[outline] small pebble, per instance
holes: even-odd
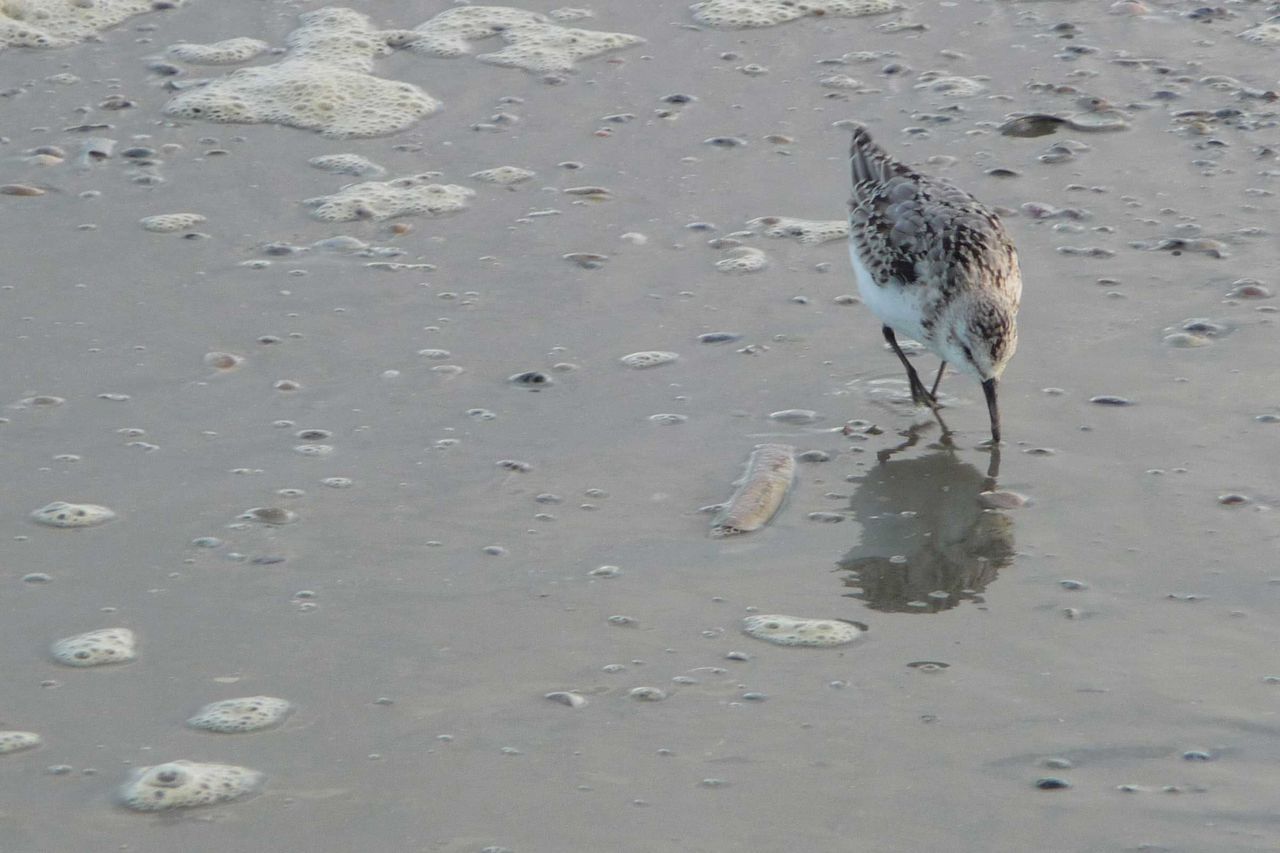
[[[1041,790],[1057,790],[1070,788],[1071,784],[1066,780],[1058,777],[1043,777],[1035,780],[1035,787]]]
[[[805,425],[814,423],[822,418],[816,411],[800,409],[788,409],[771,413],[767,416],[772,420],[795,425]]]
[[[512,375],[508,380],[512,384],[529,387],[534,389],[553,384],[553,380],[545,374],[535,371],[529,371]]]
[[[587,699],[578,693],[564,691],[546,693],[544,698],[567,706],[573,708],[581,708],[587,704]]]

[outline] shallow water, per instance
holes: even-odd
[[[320,3],[192,2],[180,9],[134,18],[94,42],[58,51],[2,52],[0,181],[46,188],[44,196],[0,196],[6,445],[0,728],[40,732],[41,748],[0,756],[0,833],[5,851],[283,850],[589,851],[1275,849],[1277,647],[1277,429],[1273,373],[1274,299],[1226,298],[1239,278],[1275,289],[1275,104],[1239,90],[1275,88],[1275,49],[1234,38],[1266,15],[1250,5],[1199,23],[1192,3],[1151,3],[1149,16],[1108,15],[1105,3],[916,3],[902,16],[807,19],[754,31],[697,30],[684,2],[598,2],[575,26],[643,35],[648,43],[583,62],[560,86],[513,68],[398,53],[376,60],[375,74],[420,85],[445,107],[392,137],[341,141],[283,126],[174,122],[160,112],[171,94],[144,62],[169,45],[251,35],[278,45]],[[763,271],[729,276],[715,269],[730,247],[706,245],[762,216],[841,219],[846,198],[845,118],[863,121],[889,150],[1006,209],[1026,280],[1018,351],[1001,386],[1005,440],[997,486],[1030,496],[1026,508],[982,513],[975,496],[989,485],[985,408],[976,382],[946,377],[954,451],[927,425],[914,446],[895,451],[914,416],[891,397],[901,370],[855,293],[844,245],[739,236],[770,258]],[[399,177],[430,171],[477,192],[468,209],[450,216],[326,224],[299,204],[361,179],[308,167],[310,157],[358,152]],[[177,759],[247,765],[269,777],[256,799],[158,816],[126,812],[112,798],[133,768]],[[777,441],[832,457],[805,464],[781,513],[762,531],[715,541],[700,507],[727,499],[754,444]],[[741,634],[741,618],[755,612],[864,622],[869,633],[838,649],[779,648]],[[1077,113],[1085,96],[1103,97],[1129,115],[1130,130],[1014,138],[996,132],[1011,112]],[[218,736],[183,725],[205,703],[261,693],[297,706],[280,728]],[[119,625],[138,634],[137,661],[82,671],[58,666],[46,651],[60,637]],[[53,500],[106,505],[119,517],[96,528],[55,530],[28,517]],[[263,253],[264,243],[306,246],[339,234],[406,251],[399,257]],[[355,4],[382,27],[413,28],[447,6],[416,2]],[[144,231],[140,218],[199,212],[198,238]],[[1226,257],[1129,245],[1192,236],[1222,240]],[[1162,342],[1194,317],[1229,329],[1195,348]],[[161,184],[132,183],[128,147],[157,148]],[[931,69],[985,85],[970,98],[918,86]],[[505,164],[538,173],[511,189],[467,178]],[[84,135],[118,140],[112,157],[76,164]],[[639,351],[678,352],[675,362],[635,371],[618,359]],[[291,509],[299,520],[276,526],[238,517],[255,506]],[[66,162],[42,167],[18,161],[41,144],[66,148]],[[1023,203],[1087,209],[1089,216],[1032,219]],[[1036,159],[1067,138],[1089,146],[1064,163]],[[506,379],[539,370],[555,382],[531,391]],[[817,412],[809,425],[768,418],[790,408]],[[870,92],[819,84],[836,73],[859,79]],[[210,351],[245,357],[228,371],[204,363]],[[542,698],[568,689],[588,698],[578,709]],[[886,52],[872,61],[817,64],[853,51]],[[608,256],[589,270],[562,257],[573,252]],[[929,25],[926,30],[877,31],[899,17]],[[123,111],[94,107],[115,93],[137,102]],[[658,703],[627,695],[643,685],[668,692]],[[1037,790],[1040,777],[1066,778],[1069,790]],[[61,405],[17,405],[36,394],[65,398]],[[739,341],[702,344],[706,332],[736,332]],[[1132,406],[1091,405],[1097,395],[1125,396]],[[296,452],[301,444],[332,445],[325,457]],[[842,435],[849,418],[880,428]],[[379,260],[434,268],[379,270]]]

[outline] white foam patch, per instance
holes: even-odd
[[[490,169],[480,171],[470,174],[470,178],[488,183],[510,186],[527,181],[535,177],[536,173],[530,170],[512,166],[501,166]]]
[[[188,229],[207,220],[205,216],[194,213],[174,213],[149,216],[140,220],[140,225],[147,231],[158,233],[170,233]]]
[[[818,82],[821,87],[840,90],[860,90],[868,88],[863,82],[851,76],[840,74],[823,77]]]
[[[752,247],[741,246],[731,249],[727,254],[728,256],[716,262],[715,267],[718,271],[728,274],[737,274],[757,272],[766,268],[769,262],[768,256],[762,250]]]
[[[703,25],[729,29],[737,29],[774,26],[807,16],[856,17],[883,14],[900,9],[901,5],[893,0],[799,0],[706,0],[690,6],[694,20]]]
[[[131,630],[124,628],[109,628],[92,631],[58,640],[51,645],[50,652],[56,661],[68,666],[87,667],[131,661],[136,658],[136,638]]]
[[[350,9],[326,8],[301,15],[302,25],[286,37],[288,52],[282,61],[272,65],[243,68],[198,87],[180,92],[165,105],[164,113],[175,117],[229,123],[275,123],[317,131],[332,137],[369,137],[393,133],[438,110],[441,103],[413,84],[372,76],[373,59],[391,52],[390,43],[404,35],[402,31],[377,31],[366,16]]]
[[[779,645],[818,647],[838,646],[853,642],[862,633],[862,629],[851,623],[839,620],[802,618],[780,615],[755,615],[743,619],[743,631],[749,636]]]
[[[34,748],[42,744],[42,737],[38,734],[33,732],[5,730],[0,732],[0,755],[9,754]]]
[[[1275,46],[1280,45],[1280,23],[1263,23],[1237,34],[1238,37],[1251,43],[1269,46]]]
[[[664,351],[643,351],[629,354],[620,358],[620,362],[626,366],[637,369],[644,369],[675,362],[679,357],[677,353]]]
[[[238,766],[177,760],[164,764],[136,769],[132,778],[120,789],[120,802],[128,808],[140,811],[159,811],[227,802],[258,791],[266,779],[260,771]]]
[[[804,245],[815,245],[834,240],[846,238],[849,234],[849,224],[846,220],[818,221],[776,216],[767,216],[750,220],[746,223],[749,228],[758,230],[765,236],[773,238],[791,238]]]
[[[380,165],[359,154],[351,153],[342,153],[330,155],[321,155],[308,160],[308,164],[315,168],[337,174],[345,174],[360,177],[378,178],[384,176],[387,170]]]
[[[181,43],[170,46],[166,51],[168,58],[192,64],[216,65],[241,63],[256,57],[271,47],[267,42],[257,39],[245,37],[237,37],[209,44]]]
[[[311,214],[314,218],[326,221],[349,221],[365,219],[380,221],[395,217],[410,215],[440,215],[459,211],[466,208],[475,191],[458,185],[443,185],[432,182],[439,173],[427,173],[385,182],[367,182],[345,186],[335,194],[303,200],[303,204],[313,208]]]
[[[155,10],[180,6],[184,0],[166,0],[162,3],[155,0],[4,0],[0,5],[0,48],[9,47],[55,48],[66,47],[85,41],[131,17]]]
[[[921,82],[916,84],[913,88],[952,98],[972,97],[985,91],[986,87],[983,83],[977,80],[961,76],[939,74],[935,72],[925,72],[920,75]]]
[[[114,519],[117,515],[107,507],[93,504],[77,504],[60,501],[55,501],[33,512],[31,516],[34,521],[49,526],[64,528],[74,528],[95,526]]]
[[[548,16],[553,19],[560,22],[584,19],[594,17],[594,13],[589,9],[582,8],[565,7],[548,11]]]
[[[261,730],[278,725],[291,713],[293,706],[287,700],[266,696],[253,696],[219,701],[205,706],[187,721],[188,725],[195,728],[222,733],[241,733]]]
[[[472,54],[471,42],[498,35],[508,45],[500,51],[476,56],[478,60],[496,65],[519,68],[535,73],[566,73],[574,70],[577,61],[644,43],[645,39],[634,35],[561,27],[547,16],[511,7],[489,6],[464,6],[446,10],[415,28],[417,37],[401,42],[415,53],[435,57],[452,58]]]

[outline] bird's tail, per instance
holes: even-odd
[[[872,140],[870,133],[865,126],[859,124],[854,127],[850,150],[850,161],[852,182],[854,186],[867,182],[883,183],[893,176],[907,170],[905,166],[897,162]]]

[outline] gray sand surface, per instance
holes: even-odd
[[[1275,299],[1227,297],[1240,278],[1276,289],[1278,207],[1277,50],[1235,37],[1265,17],[1264,4],[1229,4],[1230,17],[1193,18],[1198,3],[1148,0],[1149,15],[1109,14],[1107,2],[912,2],[906,12],[866,18],[813,17],[754,31],[699,29],[680,0],[597,0],[574,26],[642,35],[648,43],[585,61],[558,86],[515,68],[398,53],[376,60],[376,75],[421,85],[444,109],[387,138],[337,140],[291,127],[174,121],[160,111],[172,94],[146,65],[168,45],[254,35],[278,46],[314,3],[192,0],[61,51],[0,51],[0,181],[46,188],[40,197],[0,195],[0,299],[5,511],[0,517],[0,728],[39,731],[43,747],[0,757],[0,848],[9,853],[127,851],[517,851],[1222,851],[1278,849],[1280,596]],[[727,276],[713,266],[727,251],[708,246],[762,215],[841,220],[847,195],[845,118],[863,121],[889,150],[1005,209],[1025,277],[1020,349],[1001,384],[1005,440],[997,486],[1030,496],[1028,507],[984,514],[987,420],[979,385],[958,374],[943,380],[955,449],[902,401],[902,371],[856,294],[844,244],[736,236],[771,258],[763,272]],[[396,177],[431,171],[477,191],[467,210],[447,217],[325,223],[299,204],[359,179],[308,167],[312,156],[361,153]],[[128,812],[112,800],[131,768],[180,758],[247,765],[269,776],[261,796],[161,817]],[[768,440],[827,452],[831,461],[800,464],[796,487],[770,526],[745,536],[713,541],[701,507],[727,499],[753,446]],[[741,618],[755,612],[859,620],[869,632],[841,649],[783,648],[742,635]],[[1011,113],[1078,113],[1082,96],[1103,97],[1128,115],[1129,130],[1014,138],[995,130]],[[218,736],[182,724],[206,702],[262,693],[297,705],[281,728]],[[56,665],[46,650],[59,637],[116,625],[138,633],[136,662],[81,671]],[[108,505],[118,519],[80,531],[37,526],[28,513],[56,499]],[[405,251],[399,257],[263,253],[268,242],[306,246],[338,234]],[[443,1],[352,3],[386,28],[412,28],[448,6]],[[138,219],[180,211],[207,217],[185,233],[147,233]],[[124,148],[156,148],[162,184],[136,183]],[[924,87],[935,71],[977,79],[985,90],[965,98]],[[1222,255],[1131,246],[1191,236],[1221,240]],[[502,164],[538,173],[512,189],[467,178]],[[75,155],[86,134],[117,140],[113,156],[79,167]],[[635,371],[617,360],[642,349],[679,352],[673,364]],[[287,507],[299,520],[279,527],[237,518],[250,507]],[[22,153],[45,144],[67,149],[63,164],[26,165]],[[556,381],[534,393],[506,382],[520,371],[544,371]],[[1183,344],[1163,340],[1195,317],[1219,326]],[[1067,163],[1037,159],[1066,138],[1088,145]],[[1029,201],[1088,213],[1038,220],[1020,210]],[[810,426],[768,419],[785,408],[819,412]],[[217,350],[246,359],[224,372],[202,361]],[[562,259],[576,251],[609,256],[596,270]],[[569,689],[589,700],[577,709],[542,698]],[[611,191],[605,201],[560,192],[590,184]],[[859,79],[864,90],[819,85],[835,73]],[[880,462],[916,421],[919,441]],[[664,702],[631,699],[640,685],[665,689]],[[177,80],[225,74],[227,67],[193,66]],[[848,419],[871,421],[874,434],[839,432]],[[724,330],[740,340],[704,345],[697,336]],[[1132,406],[1092,405],[1095,395],[1123,395]],[[309,442],[335,448],[322,458],[294,451]],[[128,110],[98,108],[112,94],[134,101]],[[61,406],[22,405],[32,395],[57,395]],[[379,261],[432,266],[394,271],[366,266]],[[899,19],[928,29],[876,29]],[[1073,787],[1037,790],[1050,775]]]

